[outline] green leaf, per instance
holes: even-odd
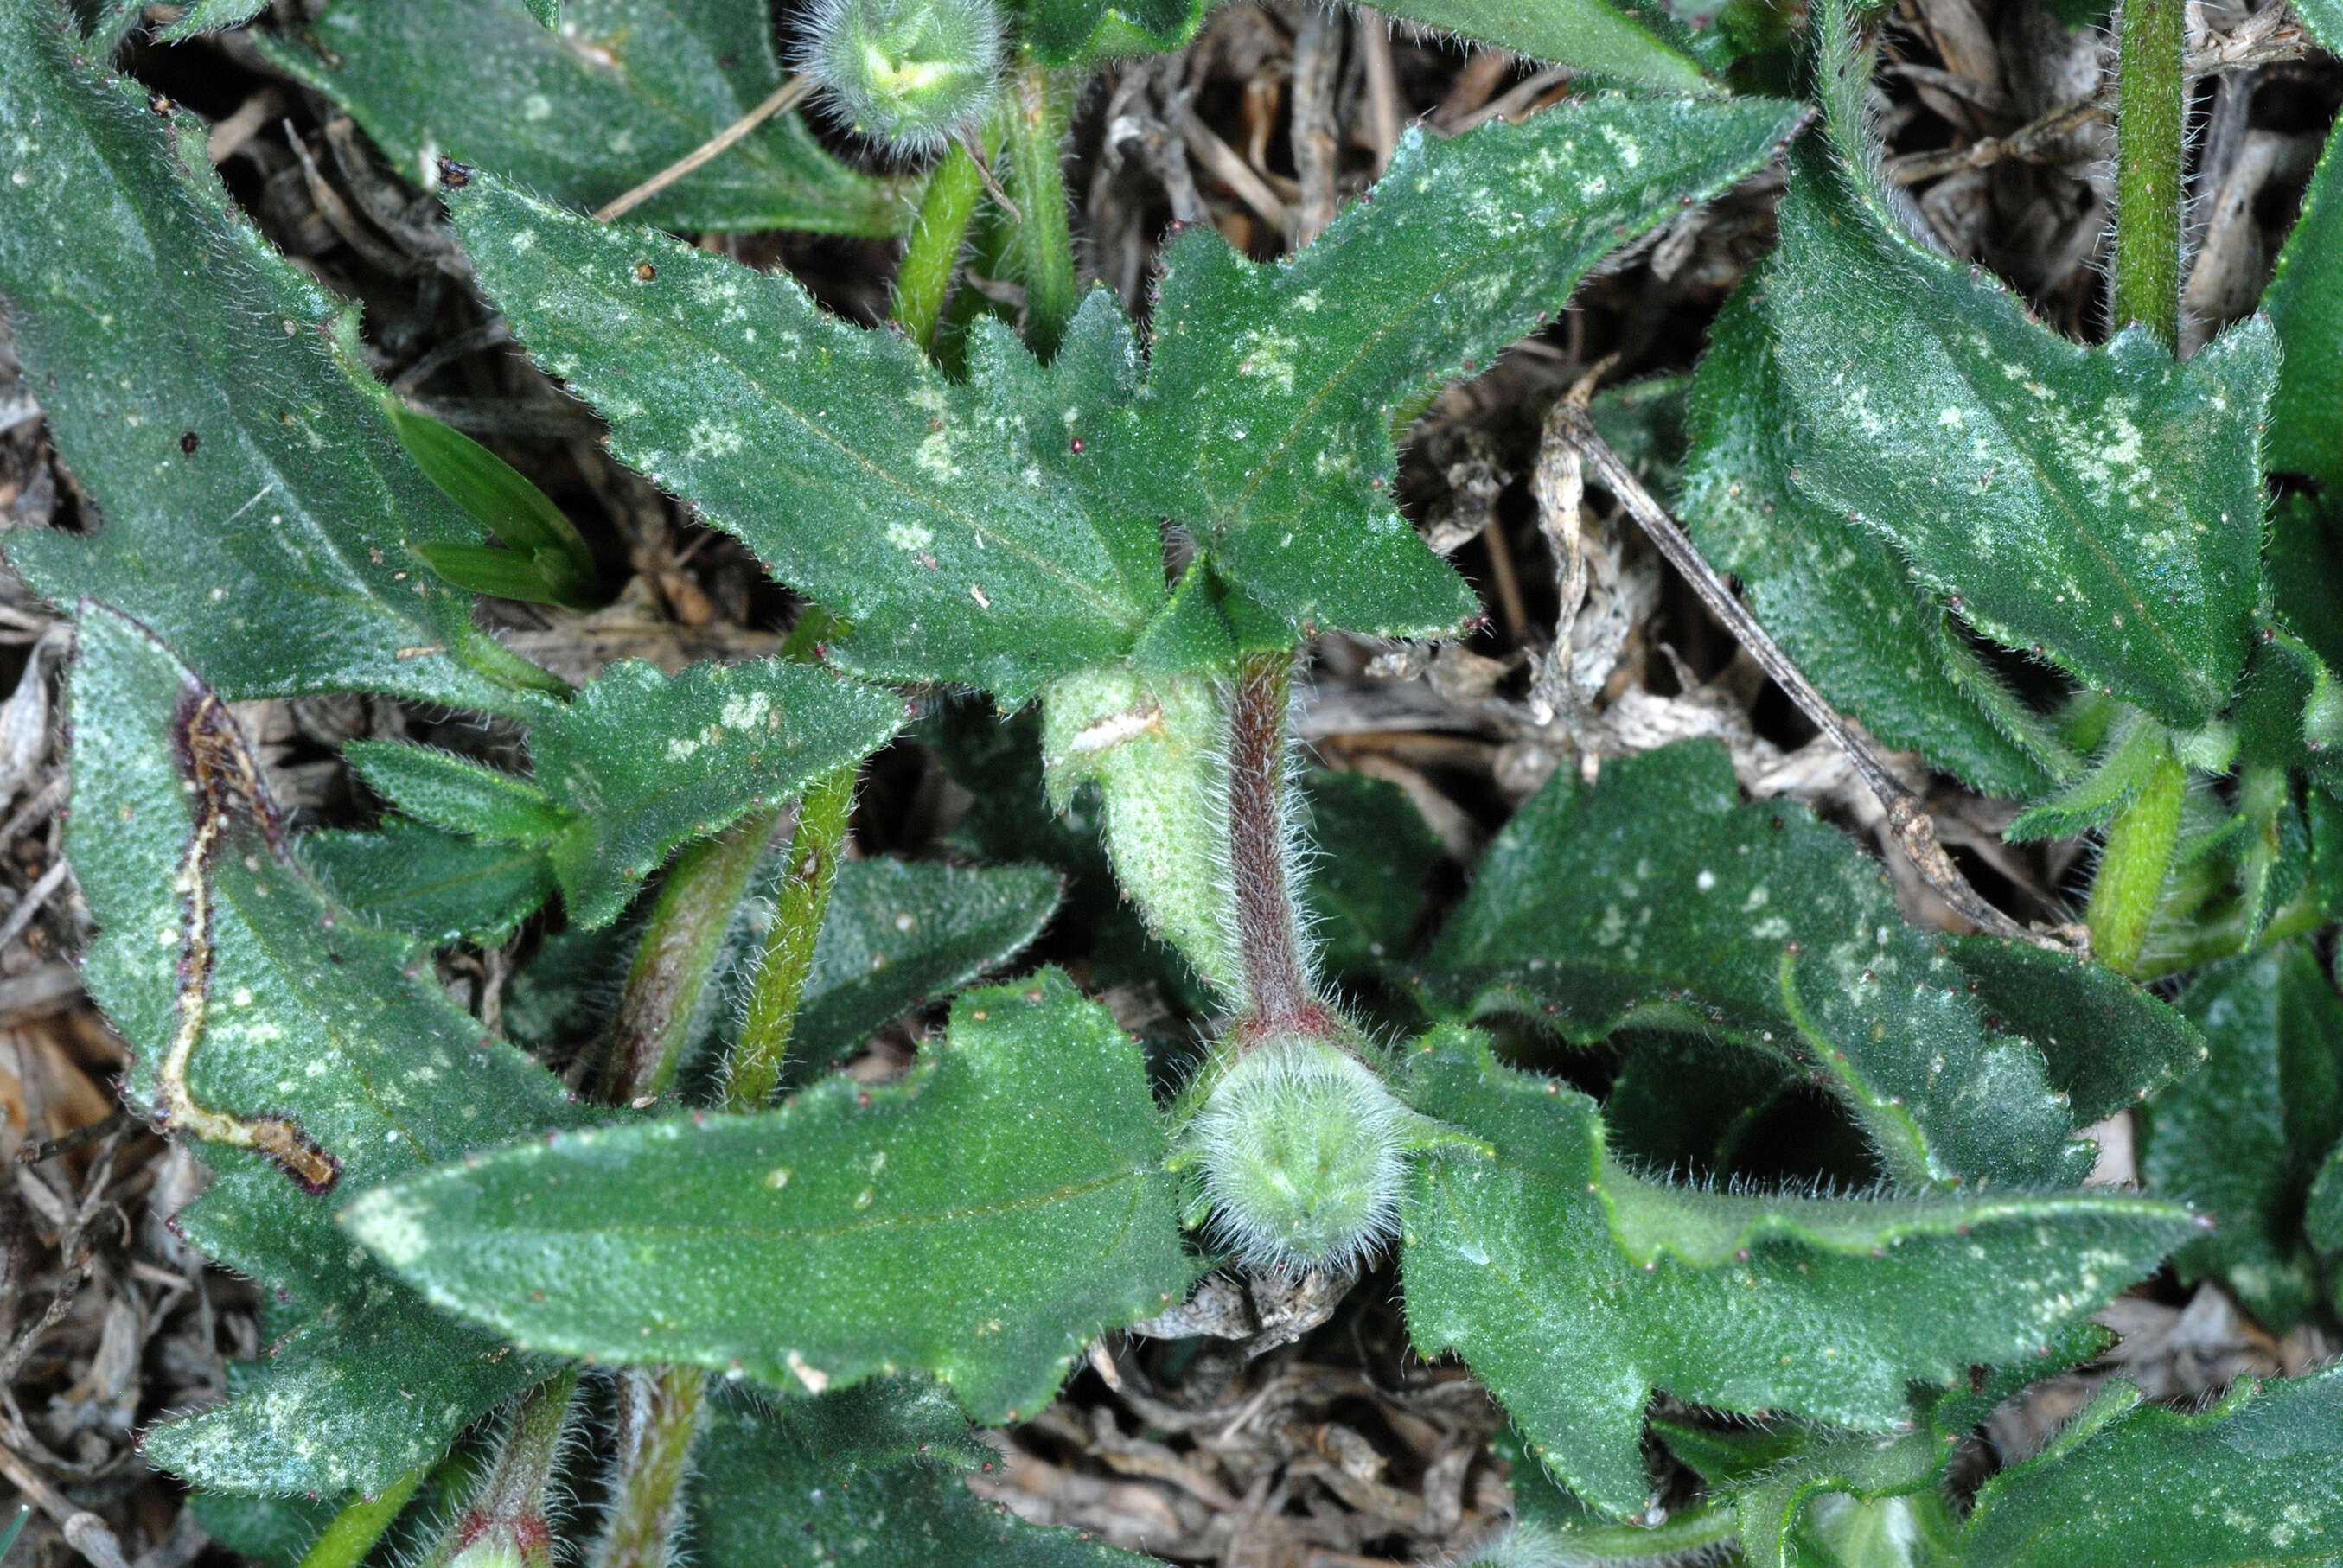
[[[1989,1031],[1964,972],[1937,941],[1903,924],[1883,871],[1836,832],[1790,801],[1742,802],[1722,746],[1687,742],[1607,764],[1592,789],[1564,769],[1514,816],[1487,853],[1473,887],[1422,967],[1432,996],[1466,1018],[1515,1012],[1588,1044],[1630,1023],[1703,1032],[1761,1050],[1815,1076],[1849,1108],[1895,1181],[1908,1183],[2038,1181],[2079,1174],[2069,1115],[2046,1081],[2043,1057],[2029,1042]]]
[[[307,835],[296,845],[302,862],[340,905],[357,916],[440,946],[464,940],[485,948],[501,945],[555,890],[551,866],[541,850],[531,846],[487,843],[401,818],[393,818],[377,831],[324,831]]]
[[[824,668],[777,659],[733,665],[698,663],[669,678],[646,661],[628,660],[609,666],[568,704],[548,706],[530,730],[537,780],[570,819],[548,852],[574,920],[593,927],[615,919],[643,879],[686,839],[719,832],[759,806],[780,803],[815,779],[857,762],[886,742],[903,721],[903,706],[893,694],[839,678]]]
[[[1031,866],[961,869],[876,859],[841,867],[800,1006],[795,1039],[799,1052],[815,1062],[840,1057],[906,1010],[936,999],[1004,962],[1032,941],[1058,906],[1061,879],[1047,868]]]
[[[1634,1232],[1659,1244],[1642,1261],[1618,1245],[1608,1209],[1622,1201],[1594,1102],[1558,1083],[1501,1067],[1480,1038],[1450,1029],[1409,1053],[1405,1091],[1413,1106],[1463,1135],[1423,1153],[1404,1207],[1402,1267],[1412,1339],[1425,1356],[1457,1350],[1506,1407],[1549,1469],[1586,1499],[1619,1514],[1642,1507],[1648,1489],[1639,1442],[1652,1389],[1726,1411],[1783,1411],[1855,1429],[1887,1431],[1908,1420],[1907,1383],[1951,1384],[1972,1363],[2030,1354],[2047,1334],[2104,1303],[2190,1230],[2180,1210],[2109,1196],[1924,1200],[1925,1219],[1864,1200],[1738,1199],[1636,1182]],[[1684,1253],[1712,1259],[1736,1238],[1744,1245],[1707,1268],[1684,1261]]]
[[[2100,754],[2092,759],[2089,769],[2050,797],[2032,803],[2013,819],[2004,832],[2005,839],[2016,842],[2078,835],[2106,826],[2144,789],[2152,776],[2172,753],[2171,736],[2164,727],[2137,712],[2127,711],[2118,718]]]
[[[588,1115],[541,1066],[490,1038],[438,988],[426,950],[337,907],[293,860],[224,708],[142,627],[104,608],[85,606],[71,688],[71,722],[77,744],[68,849],[99,932],[83,964],[88,990],[135,1050],[128,1100],[204,1138],[216,1180],[179,1219],[187,1239],[308,1320],[243,1395],[223,1408],[152,1428],[145,1452],[192,1481],[233,1490],[373,1491],[432,1456],[470,1421],[536,1375],[496,1337],[440,1319],[336,1231],[330,1211],[349,1194],[526,1130],[573,1124]],[[197,837],[198,813],[216,838]]]
[[[711,1568],[823,1568],[842,1560],[874,1568],[1143,1568],[1155,1561],[1093,1543],[1071,1530],[1038,1528],[975,1498],[956,1473],[991,1457],[991,1451],[970,1438],[967,1422],[940,1392],[910,1380],[887,1378],[814,1398],[770,1404],[737,1392],[719,1399],[696,1453],[691,1493],[693,1556]]]
[[[2196,1415],[2142,1403],[2130,1382],[2112,1382],[2041,1456],[1994,1476],[1981,1491],[1961,1544],[1962,1561],[1977,1568],[2127,1568],[2152,1562],[2159,1568],[2233,1568],[2281,1563],[2308,1567],[2343,1562],[2343,1367],[2332,1367],[2300,1379],[2263,1382],[2246,1378],[2217,1406]]]
[[[1314,851],[1302,886],[1302,902],[1318,946],[1320,968],[1332,975],[1371,968],[1383,960],[1403,958],[1423,908],[1427,879],[1442,856],[1441,843],[1405,793],[1393,784],[1358,774],[1314,770],[1301,780],[1301,793],[1308,809]]]
[[[1638,1030],[1603,1107],[1612,1145],[1642,1168],[1684,1173],[1695,1181],[1731,1173],[1746,1137],[1800,1081],[1795,1070],[1782,1060],[1691,1034]]]
[[[363,779],[404,811],[427,824],[487,840],[544,849],[575,920],[592,928],[615,920],[644,879],[682,841],[720,831],[759,805],[785,800],[814,778],[858,761],[887,740],[902,721],[900,699],[811,666],[777,659],[733,665],[697,663],[671,678],[640,659],[615,662],[568,703],[541,702],[529,735],[537,778],[525,780],[429,748],[381,741],[353,741],[343,754]]]
[[[732,1370],[793,1392],[818,1392],[903,1367],[935,1373],[977,1419],[992,1423],[1046,1403],[1088,1337],[1175,1301],[1192,1276],[1173,1215],[1165,1141],[1137,1048],[1052,970],[1026,986],[968,992],[955,1007],[950,1034],[901,1085],[872,1089],[836,1077],[799,1094],[794,1106],[757,1117],[703,1116],[528,1142],[369,1194],[346,1212],[352,1232],[442,1306],[490,1323],[526,1345],[618,1361],[652,1360]]]
[[[2331,136],[2261,304],[2285,351],[2267,433],[2266,462],[2272,470],[2304,474],[2318,481],[2330,498],[2343,498],[2343,429],[2338,429],[2334,411],[2343,405],[2343,135]]]
[[[535,565],[553,598],[543,601],[579,609],[596,608],[596,569],[590,550],[568,517],[531,481],[478,441],[437,419],[415,413],[393,397],[386,397],[386,411],[403,447],[431,480],[513,551]],[[444,560],[427,550],[426,558],[446,576]],[[457,546],[455,551],[478,548]]]
[[[1005,963],[1032,941],[1058,908],[1061,881],[1055,870],[1039,865],[966,868],[875,859],[845,862],[839,869],[793,1030],[791,1056],[801,1068],[819,1072],[835,1065],[888,1023]],[[773,899],[789,872],[786,842],[777,844],[760,866],[729,931],[710,995],[708,1026],[689,1049],[694,1058],[720,1061],[735,1038],[769,929]]]
[[[2103,347],[2084,348],[2026,319],[2022,302],[1980,267],[1963,267],[1883,228],[1868,208],[1849,199],[1837,172],[1807,158],[1796,163],[1781,210],[1782,246],[1761,289],[1789,410],[1798,424],[1792,456],[1798,485],[1814,502],[1895,544],[1925,584],[1987,636],[2017,649],[2035,648],[2077,675],[2184,729],[2206,723],[2225,705],[2244,662],[2258,587],[2263,507],[2257,434],[2278,370],[2277,343],[2266,321],[2250,317],[2181,364],[2145,329],[2127,330]]]
[[[1889,1438],[1840,1437],[1815,1443],[1738,1493],[1735,1500],[1744,1555],[1750,1568],[1794,1568],[1818,1560],[1801,1548],[1805,1538],[1820,1534],[1825,1548],[1849,1545],[1857,1531],[1878,1536],[1868,1552],[1841,1550],[1818,1561],[1841,1561],[1884,1568],[1902,1563],[1928,1563],[1945,1560],[1935,1553],[1916,1553],[1912,1537],[1927,1535],[1933,1523],[1946,1536],[1953,1533],[1943,1504],[1934,1497],[1941,1447],[1934,1432],[1923,1430]]]
[[[302,33],[258,40],[271,61],[347,109],[408,178],[437,186],[438,156],[495,171],[557,203],[597,208],[692,152],[781,85],[769,9],[755,0],[570,0],[558,32],[507,0],[336,0]],[[862,176],[825,150],[800,116],[788,114],[760,126],[742,142],[636,210],[635,219],[674,231],[792,229],[877,236],[901,234],[916,208],[919,179]]]
[[[2045,1053],[2052,1084],[2070,1097],[2074,1119],[2088,1125],[2113,1115],[2197,1067],[2209,1052],[2204,1037],[2188,1018],[2104,965],[2026,944],[1975,936],[1955,939],[1953,959],[1971,978],[1971,986],[1993,1027],[2027,1037]]]
[[[1021,42],[1045,63],[1054,65],[1088,65],[1109,57],[1181,48],[1193,37],[1213,0],[1013,0],[1008,7],[1019,16]]]
[[[2343,53],[2343,0],[2300,0],[2292,8],[2318,45],[2331,54]]]
[[[1740,578],[1751,610],[1825,695],[1892,746],[1911,749],[1986,793],[2032,795],[2074,767],[2074,759],[1980,658],[1942,606],[1919,589],[1892,546],[1808,498],[1793,481],[1799,428],[1788,407],[1768,328],[1757,302],[1764,284],[1754,280],[1738,290],[1717,320],[1693,386],[1683,509],[1686,528],[1712,564]]]
[[[2278,945],[2209,968],[2181,995],[2179,1008],[2201,1025],[2211,1053],[2204,1066],[2150,1101],[2142,1131],[2140,1172],[2150,1191],[2195,1202],[2218,1221],[2215,1231],[2181,1251],[2175,1261],[2184,1281],[2218,1274],[2272,1329],[2282,1331],[2312,1308],[2318,1295],[2300,1235],[2305,1202],[2318,1166],[2343,1131],[2343,1002],[2314,955],[2299,943]]]
[[[1518,126],[1492,124],[1444,144],[1411,133],[1383,178],[1311,246],[1272,266],[1252,264],[1205,227],[1187,232],[1164,253],[1149,375],[1112,453],[1130,502],[1189,526],[1229,581],[1290,621],[1390,636],[1448,634],[1477,608],[1463,579],[1424,547],[1393,505],[1391,412],[1425,387],[1484,364],[1564,303],[1585,271],[1617,246],[1761,166],[1798,125],[1801,110],[1777,102],[1601,97],[1569,100]]]
[[[1664,39],[1642,17],[1598,0],[1398,0],[1389,14],[1480,42],[1636,85],[1682,93],[1708,93],[1717,91],[1679,42]]]
[[[1002,332],[980,333],[973,385],[950,384],[898,331],[860,329],[822,312],[785,273],[765,274],[639,230],[598,226],[484,176],[450,200],[484,283],[544,365],[570,382],[612,425],[612,450],[747,543],[783,579],[854,623],[834,656],[880,677],[980,684],[1019,702],[1052,676],[1122,654],[1164,597],[1156,524],[1125,508],[1098,508],[1061,472],[1084,419],[1098,417],[1101,385],[1128,387],[1134,350],[1111,304],[1093,301],[1056,363],[1044,373]],[[983,393],[1022,358],[1028,380],[1066,394],[1055,416],[1009,419]]]
[[[2343,1253],[2343,1141],[2339,1141],[2321,1166],[2308,1196],[2305,1215],[2305,1234],[2321,1254]]]
[[[383,798],[421,822],[451,832],[468,835],[489,843],[542,847],[558,839],[570,825],[568,815],[534,783],[436,748],[383,740],[360,740],[347,743],[342,755],[353,770]]]
[[[158,42],[174,43],[200,35],[238,26],[263,10],[266,0],[193,0],[180,9],[176,18],[157,28],[155,35]]]
[[[0,136],[15,174],[0,182],[0,284],[29,385],[37,387],[55,441],[100,515],[94,538],[26,527],[7,536],[7,560],[38,591],[65,605],[87,593],[139,618],[230,699],[364,689],[464,708],[512,712],[518,694],[468,666],[469,596],[436,584],[408,545],[476,540],[478,528],[400,453],[369,388],[353,381],[356,317],[274,252],[234,209],[202,150],[202,122],[155,115],[144,87],[77,62],[63,14],[42,0],[7,0],[0,15]]]
[[[271,1568],[298,1568],[305,1555],[340,1510],[342,1499],[277,1498],[199,1491],[187,1497],[186,1505],[216,1543],[238,1556],[258,1561]]]

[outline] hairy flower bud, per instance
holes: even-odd
[[[932,152],[983,113],[1003,59],[1002,22],[991,0],[823,0],[814,14],[799,65],[823,85],[837,114],[855,131],[901,153]]]
[[[1319,1040],[1288,1039],[1265,1041],[1226,1067],[1186,1131],[1214,1209],[1214,1239],[1252,1266],[1350,1266],[1395,1231],[1403,1160],[1403,1132],[1409,1115],[1374,1070],[1347,1050]]]

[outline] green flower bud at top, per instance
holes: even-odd
[[[1184,1133],[1213,1205],[1212,1233],[1215,1242],[1253,1267],[1350,1267],[1396,1232],[1399,1193],[1406,1162],[1402,1138],[1409,1115],[1373,1070],[1345,1050],[1320,1040],[1267,1040],[1225,1068]]]
[[[985,112],[1003,60],[1003,23],[991,0],[823,0],[813,15],[799,65],[822,85],[837,115],[856,132],[905,153],[931,153]]]

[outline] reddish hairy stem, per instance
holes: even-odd
[[[1339,1017],[1321,998],[1307,975],[1287,865],[1283,802],[1286,788],[1286,725],[1292,652],[1249,653],[1242,658],[1231,719],[1228,778],[1230,879],[1246,1000],[1232,1035],[1248,1042],[1274,1035],[1334,1038],[1342,1032]]]

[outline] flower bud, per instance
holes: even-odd
[[[990,0],[824,0],[815,12],[799,65],[824,86],[834,110],[854,131],[903,153],[933,152],[987,107],[1003,59],[1002,19]]]
[[[1395,1231],[1400,1185],[1405,1167],[1402,1131],[1409,1115],[1374,1071],[1349,1051],[1322,1040],[1297,1038],[1264,1041],[1228,1066],[1185,1131],[1214,1208],[1213,1240],[1252,1266],[1349,1267]]]

